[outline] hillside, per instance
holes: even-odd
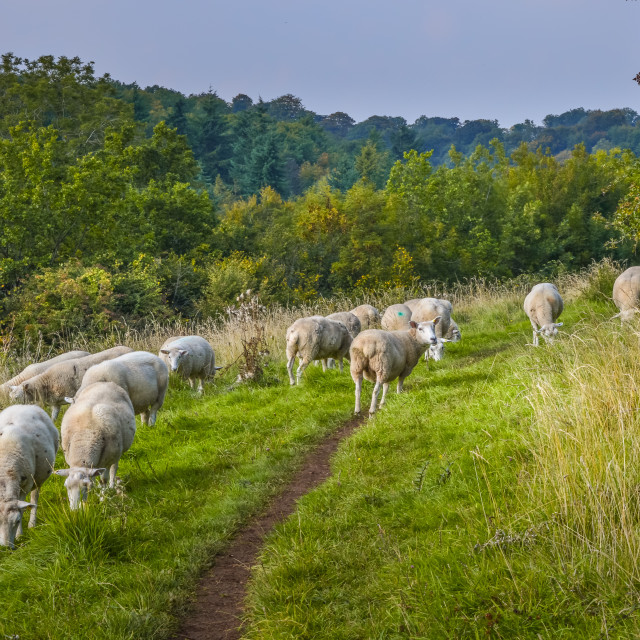
[[[614,310],[607,300],[615,271],[605,264],[579,277],[567,276],[558,282],[566,303],[562,336],[554,346],[530,347],[530,326],[520,307],[529,284],[513,282],[500,289],[481,286],[426,292],[451,297],[463,338],[439,364],[420,364],[405,384],[406,394],[390,397],[387,407],[363,424],[339,449],[330,481],[300,501],[298,511],[271,535],[253,574],[245,632],[247,638],[446,637],[592,637],[616,629],[619,638],[636,636],[637,481],[637,337],[609,320]],[[15,552],[0,551],[0,590],[4,594],[0,630],[6,636],[64,638],[170,638],[210,554],[222,549],[241,523],[257,513],[290,475],[305,451],[351,416],[354,386],[348,376],[310,366],[300,387],[289,388],[283,361],[282,335],[292,316],[330,309],[320,306],[295,312],[270,313],[266,324],[271,356],[264,381],[234,387],[234,366],[197,398],[183,385],[173,386],[155,428],[139,427],[134,444],[121,463],[122,491],[107,493],[103,502],[93,491],[89,510],[69,515],[61,480],[51,479],[41,493],[41,527],[28,531]],[[200,328],[218,347],[220,362],[232,362],[238,353],[238,331],[229,325],[215,330]],[[119,335],[125,343],[154,350],[167,330],[157,326],[145,334]],[[380,306],[409,292],[390,291]]]

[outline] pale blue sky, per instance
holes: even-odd
[[[322,115],[343,110],[359,121],[373,115],[404,116],[411,123],[420,115],[449,117],[498,119],[503,127],[529,118],[539,123],[547,113],[559,113],[575,107],[600,108],[630,107],[640,112],[640,87],[631,80],[640,69],[639,41],[640,0],[326,0],[320,3],[303,0],[180,0],[4,0],[1,4],[0,50],[31,59],[43,54],[75,56],[94,61],[97,73],[109,72],[116,79],[145,86],[157,84],[187,93],[202,93],[210,87],[228,101],[239,92],[269,100],[289,92],[299,96],[306,107]]]

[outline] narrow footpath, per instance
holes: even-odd
[[[350,436],[365,419],[364,414],[346,422],[336,431],[326,438],[309,453],[296,473],[280,494],[273,499],[265,512],[252,520],[232,539],[228,548],[217,556],[213,565],[201,579],[193,607],[184,620],[175,640],[236,640],[242,637],[241,619],[244,609],[246,590],[252,567],[256,562],[266,536],[275,526],[295,511],[297,500],[330,477],[330,462],[341,441]]]

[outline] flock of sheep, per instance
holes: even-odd
[[[193,386],[198,379],[200,393],[204,379],[216,373],[214,351],[206,340],[198,336],[171,337],[163,345],[158,355],[120,345],[94,354],[83,351],[73,351],[30,366],[0,387],[0,391],[21,404],[12,405],[0,413],[0,545],[13,547],[16,536],[22,533],[23,512],[31,507],[29,526],[35,526],[39,489],[52,473],[64,477],[70,506],[74,510],[85,500],[94,478],[99,476],[103,484],[115,485],[119,459],[132,445],[136,430],[135,415],[140,414],[143,424],[155,425],[157,411],[162,407],[169,383],[169,371],[176,372]],[[68,468],[53,470],[60,439]],[[60,434],[53,423],[64,403],[70,404],[62,419]],[[38,403],[51,406],[51,419],[41,407],[26,403]],[[30,492],[30,503],[25,500]]]
[[[170,371],[176,372],[202,393],[204,380],[216,373],[215,356],[210,344],[200,336],[170,337],[161,347],[159,355],[119,346],[94,354],[76,350],[31,366],[0,386],[0,391],[19,403],[0,412],[0,545],[13,547],[15,538],[22,533],[23,512],[31,507],[29,526],[35,526],[39,489],[52,473],[64,477],[71,509],[78,509],[85,499],[95,477],[114,487],[121,455],[131,447],[136,431],[135,415],[140,414],[142,424],[154,425],[167,391]],[[364,304],[349,311],[297,319],[286,331],[287,369],[291,386],[297,383],[310,362],[321,360],[324,371],[335,359],[343,372],[343,358],[348,357],[355,386],[355,413],[360,413],[363,378],[375,383],[369,413],[375,413],[381,387],[383,406],[390,383],[397,379],[397,391],[401,393],[404,381],[422,357],[442,360],[445,342],[459,342],[462,333],[451,316],[453,309],[450,301],[424,297],[389,306],[382,315],[371,305]],[[538,345],[539,334],[551,342],[563,324],[556,322],[564,306],[556,285],[543,283],[534,286],[524,300],[524,309],[532,324],[534,345]],[[640,308],[640,267],[632,267],[619,276],[613,287],[613,298],[622,321],[629,320]],[[60,441],[68,468],[52,471]],[[70,404],[62,419],[60,435],[53,422],[63,404]],[[51,406],[50,416],[33,402]],[[300,361],[295,380],[292,369],[297,356]],[[371,328],[379,323],[383,329]]]

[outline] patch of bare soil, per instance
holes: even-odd
[[[297,472],[281,493],[273,500],[264,513],[254,519],[233,538],[228,548],[216,557],[213,565],[201,579],[193,608],[184,620],[175,640],[236,640],[242,636],[241,621],[247,584],[251,569],[257,559],[265,537],[273,527],[295,511],[297,500],[330,477],[330,460],[341,441],[350,435],[364,420],[363,415],[353,418],[345,423],[335,432],[323,440],[306,458]]]

